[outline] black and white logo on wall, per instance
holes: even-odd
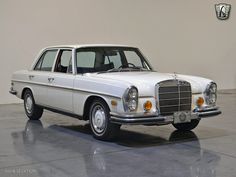
[[[219,20],[224,20],[228,19],[230,14],[231,6],[230,4],[222,3],[218,4],[215,5],[216,15]]]

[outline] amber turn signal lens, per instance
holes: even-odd
[[[111,105],[113,106],[117,106],[117,101],[113,100],[111,100]]]
[[[144,110],[146,111],[150,111],[152,107],[152,102],[150,101],[146,101],[144,104]]]
[[[201,97],[200,96],[197,100],[197,106],[200,107],[204,104],[204,99]]]

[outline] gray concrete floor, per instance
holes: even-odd
[[[114,142],[103,142],[93,139],[89,126],[84,122],[46,111],[42,117],[41,121],[35,122],[28,121],[24,113],[23,104],[0,105],[0,177],[96,177],[133,177],[158,176],[169,177],[173,176],[184,177],[231,177],[236,176],[236,119],[235,115],[236,111],[236,90],[220,92],[219,96],[218,103],[224,113],[220,116],[202,120],[199,125],[194,131],[186,133],[181,133],[177,131],[170,125],[157,127],[158,126],[123,126],[119,136]]]

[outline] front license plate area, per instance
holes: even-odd
[[[173,116],[174,116],[174,124],[180,123],[184,123],[191,122],[191,112],[175,112]]]

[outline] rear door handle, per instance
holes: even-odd
[[[34,75],[29,75],[29,79],[31,79],[35,77]]]

